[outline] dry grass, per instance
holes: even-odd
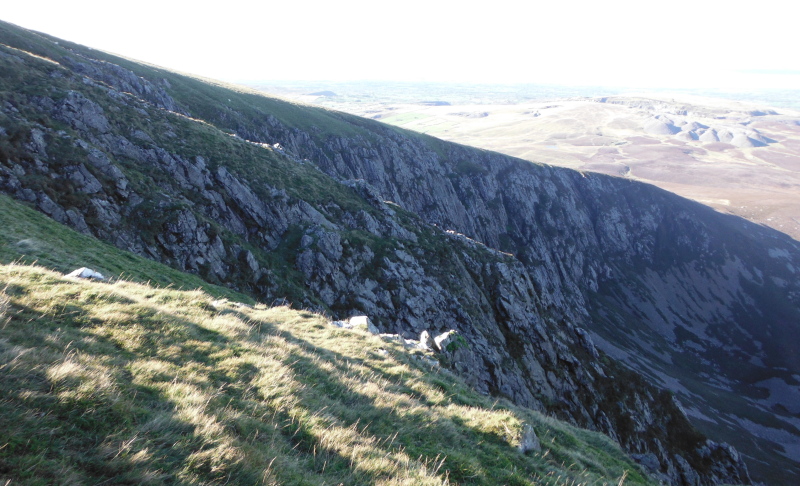
[[[609,439],[478,395],[446,371],[430,371],[401,347],[360,331],[346,331],[329,325],[322,316],[283,307],[243,306],[214,299],[203,292],[159,289],[121,280],[110,284],[73,280],[37,267],[10,265],[0,267],[0,320],[0,483],[41,484],[162,484],[366,484],[395,485],[488,484],[615,484],[629,471],[638,471]],[[543,452],[524,456],[516,450],[522,421],[533,423],[543,442]],[[630,472],[626,484],[646,483],[639,472]]]

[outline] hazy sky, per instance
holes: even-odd
[[[3,3],[0,19],[86,45],[182,71],[230,81],[263,80],[375,80],[555,83],[577,85],[611,85],[636,87],[735,88],[763,87],[800,88],[797,18],[789,0],[762,0],[746,3],[733,0],[673,0],[668,2],[615,0],[530,2],[498,0],[476,2],[441,0],[405,0],[401,2],[293,0],[251,2],[230,0],[224,2],[141,0],[136,2],[23,0]]]

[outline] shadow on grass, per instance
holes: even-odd
[[[376,456],[395,457],[399,455],[426,465],[429,471],[438,470],[442,481],[446,477],[458,484],[528,484],[517,471],[528,469],[531,464],[502,436],[470,426],[463,420],[444,416],[443,411],[433,409],[439,404],[443,409],[449,405],[414,389],[406,380],[421,380],[424,373],[412,367],[408,377],[389,373],[363,359],[350,357],[290,335],[284,335],[285,340],[298,346],[284,361],[305,386],[298,396],[300,406],[312,413],[324,410],[324,416],[330,427],[342,429],[356,428],[362,436],[376,443]],[[368,386],[371,379],[380,379],[385,400],[396,405],[377,405],[375,398],[356,389],[359,383]],[[362,366],[374,374],[365,377],[353,372],[353,365]],[[307,443],[305,449],[319,448],[320,444]],[[382,476],[377,472],[365,479],[376,480]],[[348,383],[335,377],[349,377]]]
[[[244,413],[251,417],[270,417],[255,427],[268,436],[277,431],[280,437],[272,437],[269,444],[261,444],[263,457],[286,455],[311,456],[314,449],[310,436],[289,414],[252,399],[251,386],[259,370],[245,362],[232,373],[215,369],[240,343],[178,316],[144,306],[143,313],[132,325],[142,326],[144,337],[134,345],[97,332],[82,306],[69,304],[58,307],[57,317],[17,304],[12,304],[12,318],[0,337],[0,431],[0,477],[31,484],[50,484],[67,480],[95,484],[131,484],[194,481],[212,484],[234,481],[240,484],[260,484],[269,461],[250,468],[236,450],[242,446],[259,446],[257,429],[249,438],[239,433],[243,425],[226,417]],[[131,370],[138,361],[155,359],[175,365],[175,371],[190,363],[201,378],[193,381],[196,393],[208,400],[192,418],[175,398],[170,396],[169,388],[193,377],[166,373],[167,387],[159,386],[158,376],[147,385],[138,384]],[[103,388],[83,390],[81,376],[54,378],[52,371],[70,360],[77,362],[76,354],[90,355],[94,362],[104,363],[99,372],[108,383]],[[332,477],[352,467],[350,460],[328,450],[318,468]],[[293,484],[315,484],[303,477],[318,462],[316,458],[302,461],[297,470],[277,474]],[[200,429],[220,423],[223,431],[210,435]],[[273,327],[261,322],[261,333],[273,333]],[[163,333],[167,321],[170,333]]]
[[[536,473],[530,459],[518,453],[506,438],[445,415],[441,410],[451,404],[436,394],[436,386],[418,387],[425,374],[413,366],[408,373],[382,368],[376,357],[353,357],[315,344],[264,320],[250,321],[248,314],[229,310],[217,313],[235,316],[250,326],[250,331],[234,338],[142,301],[137,303],[118,325],[93,317],[79,302],[60,304],[47,313],[12,302],[11,319],[0,337],[0,476],[29,484],[49,484],[60,481],[99,484],[129,484],[179,482],[258,484],[270,478],[285,484],[370,484],[401,476],[446,480],[462,484],[531,484]],[[273,338],[285,344],[282,355],[273,359],[291,376],[295,390],[288,405],[264,397],[264,370],[243,358],[272,351],[264,342]],[[79,363],[88,356],[85,366],[74,373],[53,374],[68,362]],[[146,363],[156,363],[163,368],[142,370]],[[22,294],[24,287],[11,288],[10,295]],[[350,438],[337,444],[338,437]]]

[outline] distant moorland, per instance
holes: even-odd
[[[699,91],[672,93],[625,94],[623,89],[586,87],[457,85],[393,83],[342,83],[320,84],[284,82],[280,87],[264,83],[253,86],[271,93],[364,116],[459,143],[501,152],[532,161],[614,175],[650,183],[726,212],[763,224],[800,240],[800,113],[796,91],[722,92]]]

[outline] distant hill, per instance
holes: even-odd
[[[309,96],[315,96],[332,97],[336,97],[337,95],[333,91],[325,90],[324,91],[320,91],[312,93],[309,93]]]

